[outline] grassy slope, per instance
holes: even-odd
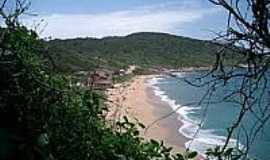
[[[154,67],[161,66],[171,68],[194,66],[206,66],[213,63],[215,58],[214,54],[217,49],[216,45],[207,41],[198,40],[161,33],[136,33],[125,37],[109,37],[101,39],[85,38],[81,38],[65,40],[53,40],[48,42],[49,51],[53,56],[57,64],[62,70],[67,71],[88,70],[98,66],[102,66],[106,68],[115,69],[121,68],[131,64],[135,64],[144,67]]]

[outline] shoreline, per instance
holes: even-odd
[[[109,108],[109,112],[107,116],[110,121],[120,120],[123,115],[127,115],[129,119],[137,119],[147,127],[152,123],[158,119],[174,111],[172,109],[166,102],[162,101],[159,97],[154,94],[153,88],[147,84],[147,80],[155,77],[157,75],[144,75],[140,76],[137,76],[128,82],[119,85],[115,88],[107,90],[108,99],[115,104],[110,103],[108,104]],[[169,147],[173,147],[173,152],[179,152],[181,153],[185,151],[185,143],[189,140],[181,134],[178,130],[184,124],[179,120],[179,116],[177,113],[173,113],[173,114],[149,127],[147,131],[141,130],[141,136],[145,138],[146,140],[155,139],[159,141],[164,141],[164,144]]]
[[[147,86],[146,91],[148,98],[148,103],[149,103],[155,107],[153,111],[153,114],[158,118],[156,119],[162,118],[167,115],[169,115],[169,116],[157,122],[157,125],[159,125],[168,131],[167,135],[166,137],[162,137],[164,141],[166,141],[168,145],[175,147],[178,149],[180,148],[181,151],[186,151],[185,144],[189,139],[185,137],[178,131],[181,127],[183,124],[181,120],[179,120],[180,116],[178,113],[174,112],[173,114],[173,109],[165,102],[160,99],[160,97],[156,96],[152,87]]]
[[[155,121],[173,112],[173,110],[169,104],[161,100],[159,96],[155,95],[154,90],[151,86],[147,84],[148,80],[155,77],[160,75],[143,75],[139,76],[136,76],[129,81],[121,84],[116,85],[116,87],[107,91],[108,98],[112,103],[108,103],[109,111],[107,117],[110,121],[120,120],[124,115],[128,117],[131,121],[134,120],[138,120],[142,123],[147,127]],[[186,151],[185,144],[189,139],[180,133],[179,130],[183,124],[178,113],[174,113],[169,116],[157,122],[153,125],[145,132],[145,130],[140,130],[141,136],[147,140],[154,139],[160,141],[162,140],[167,147],[173,147],[172,153],[178,152],[182,153]],[[198,155],[197,159],[202,159],[202,156]]]

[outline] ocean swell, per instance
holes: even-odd
[[[199,107],[183,106],[182,106],[168,96],[165,91],[161,90],[158,86],[158,84],[163,83],[165,82],[163,81],[165,77],[158,76],[151,79],[147,82],[149,86],[153,88],[153,91],[155,95],[159,97],[162,101],[166,102],[170,107],[180,115],[179,119],[183,124],[179,130],[180,133],[184,136],[190,140],[185,143],[186,148],[199,152],[203,156],[207,149],[215,147],[224,145],[226,138],[225,136],[218,135],[215,133],[216,129],[199,129],[200,119],[190,115],[200,109]],[[229,147],[233,147],[239,145],[241,146],[242,149],[242,145],[237,143],[239,142],[235,139],[231,139],[229,143]],[[179,73],[177,74],[182,77],[184,76]]]

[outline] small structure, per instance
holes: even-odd
[[[124,69],[120,69],[119,72],[120,77],[121,76],[125,75],[125,70]]]
[[[134,65],[129,65],[128,68],[124,69],[121,69],[114,72],[115,75],[121,76],[128,75],[134,73],[134,72],[138,67]]]
[[[97,70],[93,72],[89,72],[89,75],[88,73],[87,78],[84,84],[84,85],[93,89],[103,89],[101,90],[109,88],[113,86],[112,75],[113,74],[109,71],[105,70]]]
[[[125,74],[131,74],[136,70],[137,66],[135,65],[129,65],[129,66],[126,71]]]
[[[113,74],[117,76],[124,76],[126,71],[124,70],[126,69],[119,69],[121,70],[116,70]]]

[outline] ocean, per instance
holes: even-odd
[[[162,101],[164,101],[169,104],[169,106],[179,114],[179,120],[184,124],[178,129],[179,133],[191,140],[185,143],[186,148],[196,151],[203,155],[207,149],[212,148],[219,145],[223,145],[225,141],[227,133],[227,128],[231,126],[234,121],[235,121],[240,110],[237,104],[230,102],[224,102],[204,104],[198,105],[198,103],[206,92],[209,87],[194,87],[185,82],[184,79],[191,79],[201,74],[201,72],[182,72],[176,74],[176,77],[162,76],[158,76],[148,81],[148,82],[152,87],[156,96],[160,97]],[[256,158],[259,160],[270,160],[270,126],[268,122],[264,127],[262,131],[258,134],[254,142],[250,146],[249,157]],[[242,130],[238,129],[234,133],[233,137],[230,141],[229,146],[236,146],[240,148],[245,148],[247,145],[246,137]],[[217,101],[225,96],[225,94],[230,91],[236,86],[238,82],[234,82],[225,87],[216,90],[210,101]],[[253,114],[247,114],[240,125],[248,131],[255,123],[255,118]],[[264,99],[269,99],[269,96]]]

